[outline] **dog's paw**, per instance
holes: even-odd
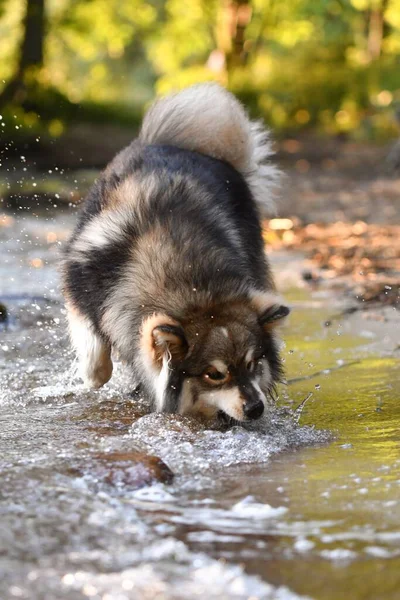
[[[86,369],[82,376],[85,386],[91,389],[98,389],[110,380],[113,370],[113,366],[111,360],[100,365],[93,369]]]

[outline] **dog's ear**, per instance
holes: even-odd
[[[282,324],[284,319],[290,314],[290,309],[284,305],[276,304],[269,307],[260,315],[258,320],[260,324],[264,329],[268,329],[273,327],[279,324]]]
[[[173,362],[182,360],[186,354],[188,349],[188,344],[182,327],[178,325],[167,323],[156,325],[152,331],[153,345],[156,360],[161,360],[166,353],[169,359],[170,357]]]
[[[257,292],[252,295],[252,304],[258,316],[259,323],[265,331],[271,330],[273,328],[284,323],[285,318],[289,315],[290,309],[284,304],[283,304],[281,299],[277,294],[266,292]]]
[[[144,321],[141,330],[141,344],[142,354],[146,363],[150,366],[160,368],[164,357],[169,361],[177,363],[186,356],[188,349],[188,344],[183,329],[179,323],[165,314],[153,314]]]

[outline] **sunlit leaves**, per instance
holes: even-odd
[[[0,64],[0,81],[9,79],[12,75],[16,66],[17,61],[18,47],[22,34],[22,28],[21,24],[25,9],[25,4],[24,0],[8,0],[8,2],[2,2],[0,16],[0,55],[1,59]]]
[[[179,0],[166,0],[165,5],[165,22],[158,30],[148,45],[148,51],[154,67],[159,74],[172,73],[191,64],[205,63],[208,55],[215,46],[213,35],[213,29],[216,19],[216,1],[211,0],[206,8],[204,0],[192,0],[186,3]]]
[[[397,64],[400,53],[400,4],[398,0],[248,0],[134,0],[46,0],[47,27],[44,67],[32,75],[43,89],[50,86],[73,103],[89,102],[142,107],[157,93],[164,93],[201,81],[216,79],[239,95],[253,115],[264,117],[273,127],[293,129],[312,126],[331,132],[350,131],[363,126],[364,120],[368,119],[367,130],[390,125],[390,110],[400,98],[400,71]],[[25,4],[24,0],[3,0],[0,7],[3,12],[0,28],[0,79],[9,80],[15,72]],[[240,38],[235,38],[239,14],[247,14]],[[381,114],[369,116],[371,107]]]
[[[110,87],[113,71],[112,64],[118,62],[125,72],[130,65],[122,62],[126,52],[137,36],[142,35],[155,23],[157,16],[156,7],[141,0],[122,1],[118,0],[77,0],[65,4],[64,9],[55,16],[54,27],[50,30],[48,42],[48,60],[59,82],[72,101],[80,101],[87,93],[91,97],[96,86],[100,97],[114,97],[119,91],[114,87]],[[57,4],[56,0],[47,0],[51,3]]]

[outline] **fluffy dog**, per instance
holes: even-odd
[[[63,288],[66,300],[71,338],[79,359],[82,378],[90,387],[99,388],[112,376],[112,351],[132,367],[135,379],[153,400],[155,410],[172,413],[199,412],[211,417],[218,411],[237,421],[258,419],[282,372],[276,329],[289,312],[276,293],[264,249],[260,221],[262,214],[271,207],[272,193],[279,172],[268,163],[271,152],[267,134],[259,124],[252,123],[237,100],[217,84],[201,84],[157,101],[146,114],[138,138],[116,156],[93,186],[82,208],[77,225],[66,247],[63,265]]]

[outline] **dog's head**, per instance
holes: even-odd
[[[148,375],[153,378],[157,407],[159,411],[184,413],[199,412],[211,417],[218,411],[237,421],[256,420],[263,414],[266,398],[283,375],[275,329],[290,312],[273,294],[256,294],[247,302],[240,301],[190,312],[190,316],[179,321],[163,314],[152,315],[144,323],[141,334],[141,348]]]

